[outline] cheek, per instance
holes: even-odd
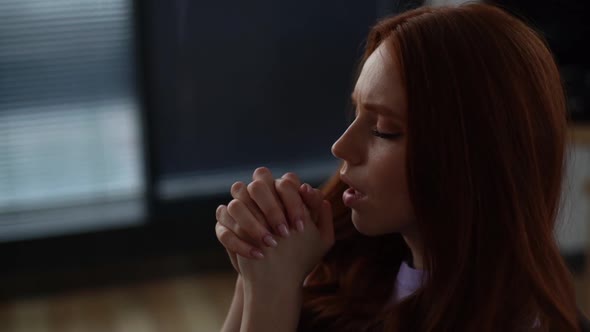
[[[383,158],[379,160],[376,160],[376,167],[374,167],[374,175],[372,178],[372,187],[375,188],[378,193],[378,198],[394,203],[408,196],[406,172],[403,157],[401,155],[397,158]]]
[[[401,165],[387,161],[383,161],[382,165],[395,165],[396,167],[374,169],[374,176],[370,187],[373,189],[370,201],[370,206],[366,209],[355,211],[353,209],[352,218],[356,228],[363,234],[373,236],[392,233],[401,231],[412,225],[414,218],[413,210],[409,198],[405,173],[405,168]]]
[[[352,222],[360,233],[371,236],[400,232],[414,224],[414,213],[410,202],[406,177],[404,153],[399,150],[392,152],[389,146],[387,150],[376,151],[368,158],[371,162],[367,167],[368,175],[368,199],[369,204],[365,207],[352,212]]]
[[[408,192],[404,181],[400,179],[394,187],[390,187],[389,191],[385,192],[376,203],[378,206],[374,211],[379,211],[374,219],[380,226],[386,234],[387,233],[398,232],[412,224],[414,219],[412,207],[409,198]]]

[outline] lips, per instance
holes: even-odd
[[[349,187],[354,189],[354,190],[362,193],[362,191],[356,186],[354,184],[346,174],[342,173],[340,173],[340,180],[348,185]]]
[[[342,199],[345,206],[353,208],[353,207],[357,206],[359,202],[363,200],[366,196],[360,192],[359,192],[352,188],[348,188],[343,194]]]
[[[343,182],[350,186],[343,194],[342,198],[345,206],[352,207],[356,206],[359,201],[363,200],[366,196],[364,193],[354,187],[351,182],[346,175],[340,173],[340,177]]]

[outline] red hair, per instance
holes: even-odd
[[[523,331],[531,328],[538,319],[537,331],[577,331],[577,313],[572,277],[560,255],[553,233],[559,205],[564,167],[567,119],[564,91],[556,63],[543,38],[524,23],[496,7],[482,4],[469,4],[456,7],[422,7],[381,21],[371,31],[368,37],[364,60],[383,42],[394,52],[402,77],[408,102],[406,142],[408,189],[423,242],[424,262],[428,275],[422,288],[399,303],[387,306],[401,260],[409,255],[409,250],[399,233],[367,238],[355,230],[350,218],[350,210],[342,205],[341,196],[346,187],[335,174],[323,187],[323,193],[332,202],[337,242],[310,275],[304,290],[304,302],[300,324],[301,331]]]

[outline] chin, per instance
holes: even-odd
[[[362,234],[366,236],[377,236],[382,235],[387,233],[382,231],[384,230],[379,229],[375,224],[370,222],[367,220],[361,220],[358,215],[353,211],[351,216],[352,222],[357,231]]]

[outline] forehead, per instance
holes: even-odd
[[[367,59],[363,66],[355,87],[353,94],[354,99],[359,103],[382,104],[401,111],[405,110],[405,97],[399,69],[394,60],[394,53],[387,47],[385,43],[382,43]]]

